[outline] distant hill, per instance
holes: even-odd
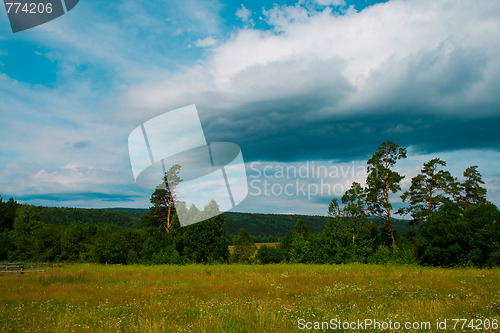
[[[226,223],[225,226],[225,231],[231,235],[237,235],[240,229],[247,229],[257,242],[275,242],[293,228],[296,223],[298,218],[301,218],[309,227],[312,233],[319,233],[323,228],[326,222],[326,217],[322,216],[291,215],[279,214],[265,214],[243,213],[233,213],[227,212],[223,214]]]
[[[324,227],[326,223],[326,216],[320,216],[297,215],[277,214],[264,214],[227,212],[222,214],[226,222],[225,231],[234,237],[242,229],[247,229],[256,242],[275,242],[293,228],[298,219],[301,218],[309,227],[312,233],[319,233]],[[59,225],[94,223],[101,224],[113,224],[124,227],[139,228],[142,215],[146,214],[149,209],[120,208],[98,209],[72,208],[44,207],[39,207],[44,222]],[[413,227],[409,226],[406,220],[394,220],[393,225],[397,233],[405,234],[413,230]]]
[[[136,228],[140,227],[141,216],[146,213],[149,209],[135,209],[123,208],[101,209],[69,208],[51,207],[38,207],[42,216],[42,220],[46,223],[60,225],[93,223],[100,224],[113,224],[124,227]]]
[[[237,235],[240,229],[247,229],[257,242],[275,242],[293,228],[298,219],[301,218],[309,227],[312,233],[319,233],[324,227],[327,220],[326,216],[291,215],[279,214],[264,214],[242,213],[231,213],[227,212],[223,213],[226,223],[225,231],[232,235]],[[393,219],[393,227],[396,232],[400,234],[406,234],[415,229],[413,226],[409,226],[407,220],[401,220]]]

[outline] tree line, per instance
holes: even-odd
[[[222,229],[224,222],[221,215],[204,222],[181,229],[178,220],[174,218],[171,233],[166,233],[159,225],[151,224],[150,214],[143,215],[141,229],[125,227],[114,224],[105,224],[89,222],[83,224],[75,223],[64,225],[45,223],[42,213],[43,208],[27,204],[19,205],[13,198],[6,202],[0,197],[0,261],[21,261],[44,262],[64,261],[73,262],[90,262],[114,264],[172,264],[218,262],[228,262],[229,258],[228,246],[231,238]]]
[[[487,192],[477,166],[470,166],[463,172],[463,181],[460,181],[449,172],[443,169],[446,165],[445,161],[435,158],[424,164],[419,175],[412,178],[410,188],[399,196],[403,202],[407,203],[406,207],[395,210],[393,206],[393,198],[401,189],[401,182],[406,177],[395,170],[396,162],[407,157],[406,149],[390,141],[383,143],[367,162],[367,175],[364,188],[360,183],[354,182],[341,198],[341,205],[335,197],[328,206],[328,222],[319,234],[312,234],[302,220],[298,220],[293,231],[288,232],[276,248],[260,247],[256,254],[256,260],[262,262],[314,262],[318,263],[379,262],[419,263],[424,265],[453,266],[498,266],[500,262],[500,213],[495,205],[485,199]],[[393,229],[394,213],[401,215],[411,215],[409,223],[418,227],[418,232],[405,235],[397,235]],[[242,256],[241,261],[249,260],[250,257]]]
[[[72,209],[41,208],[25,204],[20,206],[13,198],[5,202],[0,196],[0,261],[59,261],[134,264],[174,264],[218,262],[223,263],[239,262],[248,263],[327,263],[334,264],[354,262],[369,263],[398,263],[449,266],[498,266],[500,262],[500,213],[496,206],[486,200],[486,188],[476,165],[466,168],[461,182],[445,169],[446,163],[437,157],[424,164],[419,175],[412,178],[410,188],[401,194],[401,181],[406,177],[395,170],[398,161],[406,157],[406,150],[389,141],[383,143],[367,162],[367,176],[363,186],[355,181],[339,200],[334,197],[328,207],[328,216],[323,227],[312,231],[302,218],[298,219],[293,229],[280,238],[278,246],[263,246],[256,250],[255,239],[247,230],[241,230],[233,240],[224,229],[224,214],[219,214],[205,221],[184,227],[180,226],[174,204],[175,191],[169,188],[165,177],[165,186],[159,187],[151,194],[151,206],[146,214],[137,213],[133,220],[115,221],[123,214],[91,212],[95,219],[105,218],[115,224],[84,222],[65,224],[64,218]],[[409,216],[415,231],[402,234],[394,230],[395,214]],[[398,194],[406,206],[396,210],[393,206],[394,197]],[[217,203],[211,202],[204,210],[218,210]],[[179,173],[179,167],[169,169],[171,179]],[[233,255],[229,253],[228,247],[233,242],[235,246]],[[122,225],[136,225],[140,218],[140,228],[131,228]]]

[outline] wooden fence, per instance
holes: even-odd
[[[20,274],[38,272],[42,272],[45,270],[34,270],[33,267],[42,266],[46,266],[49,264],[41,263],[0,263],[0,274],[11,273],[16,274]],[[28,268],[30,269],[25,269]]]

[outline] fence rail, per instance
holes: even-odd
[[[68,265],[74,265],[74,263],[70,262],[38,262],[32,263],[34,262],[27,262],[29,263],[24,263],[25,267],[33,268],[36,267],[60,267]]]
[[[33,266],[34,267],[39,264],[35,263],[0,263],[0,274],[10,273],[15,274],[20,274],[38,272],[42,272],[45,270],[33,270]],[[24,269],[26,268],[31,268],[28,270]]]

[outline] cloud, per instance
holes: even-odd
[[[236,14],[235,12],[236,17],[243,21],[244,22],[249,22],[251,21],[252,11],[248,9],[243,5],[245,4],[241,4],[241,7],[237,9]]]
[[[311,11],[298,4],[293,6],[289,6],[285,5],[282,6],[275,4],[273,8],[269,10],[263,10],[264,20],[269,24],[275,27],[276,30],[284,31],[286,27],[293,23],[303,23],[307,22],[308,18],[310,17]]]
[[[82,149],[83,149],[89,146],[89,141],[78,141],[72,144],[71,145],[72,148],[77,150]]]
[[[100,168],[82,164],[69,164],[57,169],[48,171],[43,168],[34,173],[30,173],[21,169],[1,170],[0,175],[4,179],[8,177],[12,180],[16,180],[17,184],[23,184],[23,189],[33,194],[38,193],[47,193],[70,192],[78,191],[83,192],[87,191],[94,192],[98,192],[102,184],[119,184],[119,177],[111,170],[107,170]],[[5,190],[16,193],[18,191],[14,188],[9,188],[6,186]]]
[[[49,170],[41,169],[33,173],[37,165],[12,165],[0,171],[0,181],[3,185],[2,190],[3,195],[7,194],[21,201],[27,201],[32,204],[47,205],[90,207],[107,207],[111,202],[119,206],[146,207],[150,192],[142,189],[128,186],[124,182],[125,176],[113,169],[109,169],[83,164],[72,163],[56,169]]]
[[[344,0],[314,0],[315,3],[325,6],[345,6],[346,4]]]
[[[194,44],[198,47],[209,47],[213,46],[217,44],[217,40],[210,36],[209,37],[202,39],[197,40]]]

